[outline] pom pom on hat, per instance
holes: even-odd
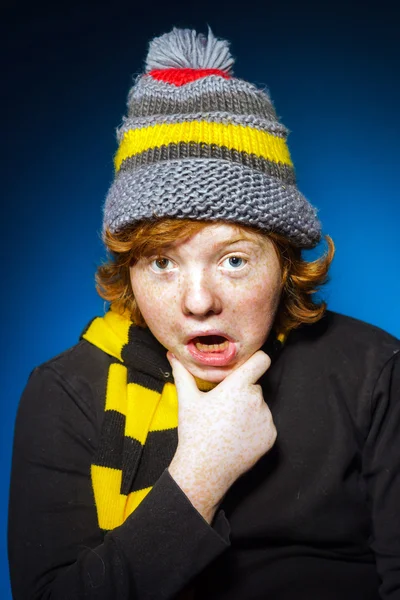
[[[208,32],[208,37],[201,33],[198,34],[195,30],[173,28],[172,31],[154,39],[150,43],[145,67],[147,74],[153,70],[172,69],[217,69],[230,74],[234,60],[230,53],[228,40],[218,40],[209,27]]]

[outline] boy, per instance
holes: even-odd
[[[104,209],[104,237],[111,259],[97,271],[98,290],[112,309],[90,323],[76,346],[33,371],[20,404],[16,428],[10,507],[10,564],[14,598],[168,599],[189,591],[196,598],[338,598],[355,600],[400,598],[399,442],[399,340],[371,326],[327,311],[324,303],[315,303],[312,294],[325,281],[334,250],[329,236],[327,256],[307,264],[300,252],[319,243],[322,230],[315,211],[298,190],[286,141],[287,130],[280,124],[268,95],[230,73],[233,61],[226,42],[188,30],[175,30],[151,42],[144,75],[139,77],[128,95],[128,114],[118,132],[119,146],[115,159],[116,175]]]

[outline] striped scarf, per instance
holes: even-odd
[[[107,380],[104,415],[99,442],[91,467],[91,478],[99,525],[102,530],[109,531],[119,526],[136,509],[171,462],[177,448],[178,404],[177,394],[165,349],[148,330],[137,326],[128,318],[110,310],[102,317],[97,317],[88,326],[81,337],[102,350],[111,357]],[[270,356],[275,355],[282,343],[271,335],[267,342],[267,348],[262,347]],[[195,378],[199,389],[207,391],[218,385]]]
[[[149,330],[138,327],[127,318],[111,310],[102,317],[98,317],[93,320],[81,337],[97,347],[112,357],[107,379],[104,417],[98,447],[91,466],[91,478],[97,511],[99,527],[106,531],[119,526],[136,509],[171,462],[177,447],[178,404],[176,388],[173,382],[170,365],[166,357],[166,350],[152,335]],[[216,386],[196,379],[198,386],[204,391]]]

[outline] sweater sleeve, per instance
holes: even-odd
[[[371,426],[364,452],[364,470],[371,507],[372,523],[371,547],[376,555],[377,569],[381,579],[380,594],[383,600],[400,600],[400,352],[396,352],[386,363],[382,370],[375,387],[372,400],[372,419]]]
[[[90,467],[98,435],[97,417],[88,400],[84,401],[74,388],[74,381],[67,381],[49,366],[43,366],[33,372],[22,396],[16,420],[10,494],[8,539],[11,581],[14,600],[139,600],[172,598],[212,561],[229,546],[229,526],[222,511],[218,513],[211,527],[196,510],[166,469],[140,505],[122,525],[104,536],[98,526],[90,475]]]

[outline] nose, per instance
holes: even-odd
[[[186,315],[205,316],[210,313],[219,314],[222,310],[222,301],[218,292],[218,288],[209,273],[204,269],[202,270],[194,270],[189,274],[186,275],[182,283],[182,295],[181,300],[183,313]]]

